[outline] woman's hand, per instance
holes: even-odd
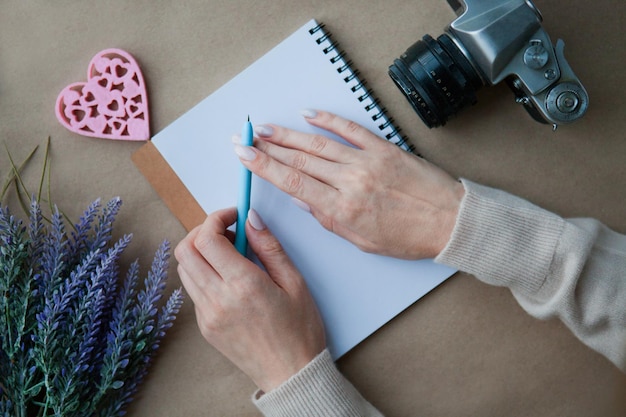
[[[267,273],[238,253],[232,243],[233,233],[226,229],[237,220],[237,211],[233,208],[215,212],[208,216],[205,222],[190,232],[186,238],[176,247],[175,256],[179,263],[178,270],[182,282],[195,305],[197,322],[204,338],[249,376],[262,391],[269,392],[300,370],[325,348],[325,338],[323,326],[318,311],[302,277],[292,264],[279,243],[265,226],[257,213],[251,210],[246,228],[249,245],[266,268]]]
[[[305,134],[274,125],[258,126],[255,130],[259,137],[255,142],[255,148],[236,145],[235,149],[243,164],[253,172],[296,198],[296,203],[313,214],[325,228],[347,239],[365,251],[408,259],[434,257],[444,248],[450,237],[464,192],[463,186],[442,170],[380,138],[359,125],[327,112],[307,110],[303,114],[309,123],[338,135],[355,147],[347,146],[320,135]]]

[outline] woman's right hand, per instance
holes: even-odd
[[[347,146],[321,135],[306,134],[274,125],[257,126],[255,147],[236,146],[235,150],[243,164],[254,173],[296,198],[296,203],[313,214],[324,227],[350,241],[364,251],[407,259],[435,257],[446,245],[453,229],[464,192],[463,185],[437,167],[418,157],[375,135],[360,125],[327,112],[307,110],[303,114],[308,122],[338,135],[355,147]]]

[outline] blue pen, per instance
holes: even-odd
[[[239,191],[237,210],[237,219],[235,241],[235,247],[242,255],[246,256],[247,250],[247,238],[245,232],[245,225],[250,207],[251,181],[251,173],[246,167],[242,165],[241,169]],[[241,137],[242,137],[241,145],[246,146],[253,146],[253,128],[248,115],[248,121],[243,125]]]

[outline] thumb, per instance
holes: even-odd
[[[300,276],[295,267],[285,252],[281,244],[276,238],[267,228],[261,217],[254,209],[250,209],[248,216],[248,221],[246,227],[246,232],[248,239],[248,243],[263,265],[270,276],[277,284],[283,288],[289,287],[289,283],[293,281],[293,275]]]

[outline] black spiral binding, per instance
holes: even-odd
[[[368,113],[372,113],[372,120],[378,123],[378,127],[387,140],[410,152],[414,152],[414,146],[409,143],[407,137],[402,135],[400,129],[394,125],[394,119],[388,116],[385,108],[380,106],[380,102],[374,95],[371,89],[366,87],[366,81],[359,77],[359,71],[353,68],[353,64],[351,60],[346,60],[346,53],[339,48],[338,42],[333,39],[331,33],[325,29],[325,25],[321,23],[309,30],[310,35],[321,35],[315,40],[318,45],[329,43],[322,50],[325,55],[331,55],[329,59],[330,63],[337,66],[336,69],[339,74],[345,74],[343,79],[346,84],[354,82],[350,90],[357,95],[358,101],[365,104],[364,108]]]

